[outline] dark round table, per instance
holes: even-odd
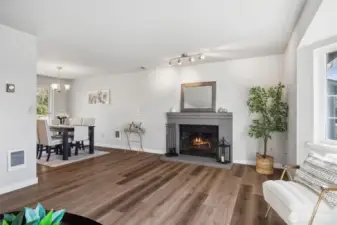
[[[66,212],[62,220],[62,221],[61,225],[103,225],[95,221],[85,217],[70,213],[68,213]],[[10,212],[7,214],[11,214],[13,213],[15,215],[19,214],[19,211],[13,211],[15,212]],[[0,214],[0,220],[4,219],[3,218],[3,214]]]

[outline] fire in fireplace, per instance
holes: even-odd
[[[218,143],[218,126],[206,125],[180,125],[180,154],[194,155],[198,156],[209,157],[216,157],[216,147]]]
[[[192,146],[190,147],[201,148],[211,148],[211,142],[209,140],[205,139],[202,138],[204,137],[197,137],[193,139],[192,142]]]

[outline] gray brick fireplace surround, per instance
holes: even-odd
[[[175,147],[178,154],[180,153],[180,125],[209,125],[218,126],[218,135],[220,141],[224,137],[231,145],[231,162],[233,162],[233,139],[232,141],[233,135],[233,118],[232,113],[218,113],[212,112],[208,113],[194,112],[191,113],[187,112],[168,112],[167,115],[167,139],[169,139],[175,143],[175,146],[167,146],[167,148],[171,147]]]

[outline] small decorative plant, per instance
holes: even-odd
[[[4,218],[1,223],[1,225],[60,225],[63,217],[65,213],[65,210],[61,210],[57,211],[50,210],[46,215],[46,211],[43,206],[39,203],[35,209],[30,208],[26,208],[19,213],[18,215],[10,214],[4,214]],[[24,217],[25,219],[25,224],[24,221]]]
[[[59,119],[61,124],[64,124],[65,120],[65,119],[69,118],[69,115],[66,113],[59,113],[56,115],[56,119],[57,117]]]
[[[254,137],[258,139],[263,139],[264,143],[264,149],[263,158],[267,158],[267,144],[269,139],[271,139],[271,134],[275,132],[283,132],[287,131],[288,105],[283,99],[283,90],[285,87],[281,82],[277,86],[266,89],[261,87],[254,87],[250,89],[249,93],[249,97],[247,103],[249,110],[250,114],[255,114],[256,118],[253,120],[248,133],[250,137]]]

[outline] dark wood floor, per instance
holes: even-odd
[[[160,161],[158,155],[143,153],[127,152],[112,150],[111,154],[62,167],[53,169],[38,165],[39,184],[4,195],[0,196],[0,212],[10,211],[27,206],[33,206],[40,202],[47,208],[59,209],[64,208],[68,211],[89,217],[106,225],[114,224],[119,225],[266,225],[285,225],[273,211],[267,221],[263,217],[267,206],[263,199],[261,184],[268,179],[276,179],[280,176],[279,171],[272,177],[267,177],[256,173],[252,166],[236,165],[230,170],[185,164]]]

